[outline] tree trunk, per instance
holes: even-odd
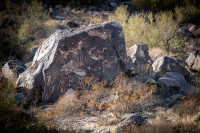
[[[167,54],[169,57],[170,49],[170,45],[169,40],[166,41],[167,49]]]

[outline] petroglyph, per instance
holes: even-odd
[[[107,22],[107,23],[85,26],[69,31],[68,30],[58,31],[50,36],[38,49],[34,58],[33,63],[19,78],[18,87],[25,87],[31,90],[31,89],[38,90],[42,88],[43,92],[42,93],[42,99],[46,102],[54,102],[58,99],[60,95],[64,94],[70,88],[74,89],[79,88],[79,80],[84,76],[92,76],[100,80],[107,81],[113,80],[119,74],[126,71],[128,67],[123,66],[128,64],[127,60],[127,56],[125,48],[125,41],[123,35],[123,31],[121,27],[117,23],[113,22]]]
[[[108,37],[111,38],[111,35],[112,31],[107,29],[102,29],[104,30],[101,29],[99,30],[90,30],[87,32],[89,36],[93,36],[91,37],[95,36],[99,37],[104,40],[108,39]]]

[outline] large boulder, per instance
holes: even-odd
[[[200,72],[200,50],[197,50],[195,51],[189,55],[189,56],[186,61],[189,67],[193,70]]]
[[[148,68],[149,64],[152,64],[153,61],[152,60],[150,56],[149,57],[148,46],[147,44],[136,44],[134,45],[127,50],[128,57],[129,56],[130,56],[133,62],[133,66],[132,71],[133,75],[135,73],[139,73],[144,72],[149,69]]]
[[[107,22],[107,23],[85,26],[72,30],[66,30],[58,31],[51,35],[38,49],[34,57],[32,65],[23,73],[19,77],[17,83],[18,87],[24,87],[30,90],[35,94],[42,95],[42,99],[46,102],[53,102],[57,100],[59,96],[65,93],[69,89],[75,89],[79,88],[78,81],[84,76],[91,76],[97,78],[101,81],[108,81],[112,80],[121,73],[125,72],[131,67],[131,63],[127,55],[125,48],[124,34],[121,26],[120,26],[115,22]]]
[[[172,72],[179,72],[185,76],[187,76],[189,73],[187,69],[186,70],[187,64],[185,61],[171,57],[164,56],[162,57],[161,57],[155,60],[156,61],[152,64],[153,70],[153,71],[157,73]]]
[[[164,89],[165,91],[166,89],[167,94],[170,95],[181,93],[181,94],[185,94],[189,88],[190,86],[188,82],[187,82],[182,74],[178,72],[167,72],[167,73],[160,75],[157,81],[158,85]]]
[[[10,60],[12,61],[8,61],[2,68],[2,73],[3,77],[4,77],[11,81],[11,83],[15,86],[16,86],[16,82],[20,73],[23,73],[27,68],[23,62],[16,60]]]

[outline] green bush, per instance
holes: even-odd
[[[48,14],[47,15],[43,9],[42,3],[37,1],[32,1],[30,4],[26,3],[23,4],[25,5],[22,5],[24,9],[22,9],[22,16],[23,20],[18,30],[18,38],[23,38],[30,37],[33,32],[37,29],[40,28],[44,28],[43,21],[49,17]]]
[[[44,25],[44,21],[49,18],[49,15],[44,11],[42,3],[37,1],[38,0],[34,0],[31,2],[23,2],[16,4],[18,3],[12,2],[15,0],[7,0],[9,1],[5,1],[5,9],[2,11],[0,11],[0,61],[1,63],[8,60],[13,59],[18,59],[23,60],[26,53],[28,47],[30,47],[30,44],[20,41],[20,39],[22,39],[30,37],[39,37],[34,33],[39,29],[46,30]]]
[[[171,12],[162,12],[154,14],[151,12],[145,13],[143,12],[130,15],[128,15],[127,8],[126,6],[121,6],[116,9],[114,17],[111,17],[111,19],[116,21],[122,25],[124,29],[125,34],[125,38],[127,46],[128,47],[136,43],[143,43],[148,44],[150,48],[155,47],[160,47],[162,48],[169,53],[172,49],[182,45],[183,40],[178,37],[177,34],[177,30],[179,22],[178,20],[174,19],[174,14]]]
[[[5,38],[0,35],[0,41],[1,39],[0,45],[0,69],[2,64],[1,63],[3,63],[8,60],[13,59],[22,59],[24,54],[26,53],[26,48],[27,46],[20,43],[18,43],[17,39],[13,37],[14,38]]]

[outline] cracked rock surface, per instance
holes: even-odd
[[[107,22],[105,23],[86,26],[83,26],[79,28],[70,30],[63,30],[57,31],[48,38],[38,49],[33,59],[32,65],[23,73],[19,77],[17,81],[18,87],[24,87],[31,91],[30,95],[33,97],[42,97],[43,101],[47,102],[54,102],[58,99],[60,95],[64,94],[68,89],[78,89],[78,82],[82,77],[87,76],[91,76],[97,78],[101,81],[108,81],[112,80],[121,73],[126,72],[131,66],[131,62],[127,55],[125,48],[124,34],[121,26],[120,26],[115,22]],[[34,94],[35,96],[31,95]]]

